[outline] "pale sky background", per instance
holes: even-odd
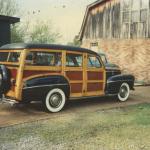
[[[21,11],[23,10],[23,16],[21,16],[29,19],[32,20],[42,19],[44,21],[52,21],[54,27],[62,36],[60,42],[66,44],[67,42],[71,42],[73,40],[74,36],[78,34],[80,30],[83,19],[87,5],[97,0],[17,0],[19,4]],[[39,11],[40,9],[40,13]]]

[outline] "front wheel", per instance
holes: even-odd
[[[126,83],[122,83],[119,90],[118,97],[119,101],[123,102],[127,100],[129,96],[130,92],[130,89],[128,84]]]
[[[64,92],[60,89],[58,88],[54,88],[56,89],[53,89],[48,93],[44,102],[44,104],[46,108],[49,112],[53,112],[53,113],[61,111],[65,105],[66,101],[66,97]]]

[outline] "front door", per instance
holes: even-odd
[[[86,57],[86,65],[84,71],[85,69],[85,91],[84,96],[99,96],[104,95],[105,83],[105,70],[103,64],[102,66],[102,61],[100,59],[97,55],[86,54],[85,59]]]
[[[70,94],[71,92],[70,96],[73,97],[82,97],[83,95],[83,54],[78,52],[67,52],[66,55],[66,59],[65,74],[68,80],[69,80],[70,86]]]

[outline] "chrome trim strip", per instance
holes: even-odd
[[[107,81],[107,83],[119,82],[130,81],[134,81],[132,80],[118,80],[116,81]]]
[[[24,87],[23,90],[35,88],[45,87],[58,86],[65,85],[69,85],[67,83],[65,84],[56,84],[46,85],[42,85],[29,87]]]

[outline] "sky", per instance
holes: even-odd
[[[85,12],[87,5],[97,0],[17,0],[20,7],[20,8],[23,12],[22,18],[27,18],[32,21],[37,20],[49,21],[52,22],[54,30],[58,31],[62,36],[59,42],[63,44],[73,41],[73,38],[79,33],[82,23]]]

